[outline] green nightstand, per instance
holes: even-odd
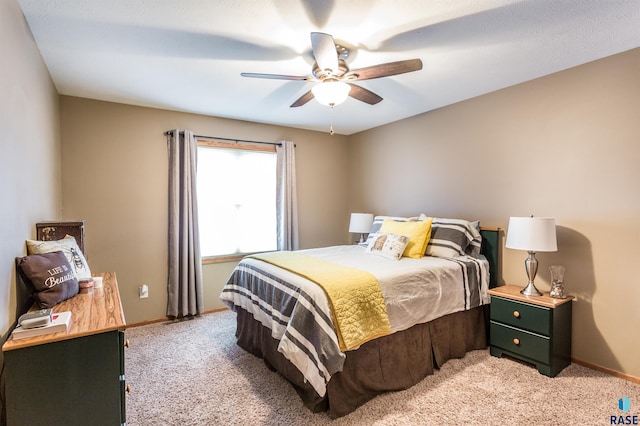
[[[562,299],[551,298],[547,291],[541,296],[525,296],[520,293],[521,287],[511,285],[507,285],[488,290],[491,296],[490,315],[490,354],[497,357],[507,355],[535,365],[540,373],[550,377],[556,376],[560,371],[571,363],[571,350],[572,296]]]

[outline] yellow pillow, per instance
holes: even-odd
[[[379,231],[379,232],[391,234],[404,235],[410,238],[409,242],[403,253],[403,256],[413,258],[419,258],[423,257],[429,240],[431,235],[431,227],[433,218],[428,218],[421,221],[415,221],[401,222],[390,219],[385,219]]]

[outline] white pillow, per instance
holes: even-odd
[[[392,260],[398,260],[401,258],[406,247],[409,244],[410,238],[403,235],[381,233],[377,233],[375,237],[371,239],[365,251],[365,252],[383,257]]]
[[[74,237],[70,235],[66,235],[63,239],[51,241],[26,240],[28,255],[37,254],[41,254],[59,251],[62,251],[70,264],[78,281],[91,280],[91,272],[88,264]]]

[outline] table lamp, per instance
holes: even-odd
[[[360,237],[359,244],[364,243],[364,233],[368,233],[370,229],[373,222],[373,214],[363,213],[351,213],[349,228],[349,233],[360,233]]]
[[[525,266],[528,278],[528,283],[526,287],[521,290],[521,293],[528,296],[540,296],[543,294],[534,286],[534,280],[537,273],[538,266],[538,262],[535,256],[535,252],[550,252],[557,251],[556,231],[554,218],[544,217],[510,217],[506,242],[505,247],[518,250],[526,250],[528,253],[528,257],[525,261]]]

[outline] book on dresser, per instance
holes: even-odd
[[[18,326],[14,329],[11,335],[14,340],[17,340],[32,337],[60,332],[64,332],[68,331],[71,321],[72,312],[68,311],[56,313],[52,314],[51,322],[45,326],[30,328],[25,328]]]

